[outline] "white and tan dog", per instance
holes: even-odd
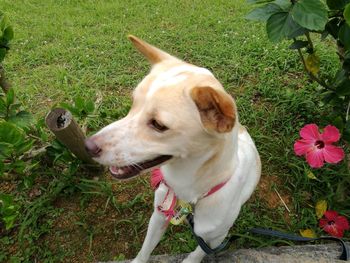
[[[235,103],[231,96],[227,94],[220,83],[209,70],[186,63],[133,36],[128,36],[133,44],[152,64],[151,71],[134,90],[132,108],[126,117],[107,126],[86,140],[86,148],[98,163],[109,166],[113,176],[119,179],[126,179],[138,175],[141,171],[160,166],[166,183],[161,183],[155,193],[154,211],[150,220],[146,237],[141,250],[133,262],[147,262],[151,253],[161,239],[167,224],[165,215],[158,208],[170,187],[179,199],[189,202],[194,205],[194,217],[195,233],[202,238],[213,248],[222,242],[239,214],[241,206],[249,199],[259,180],[261,169],[260,159],[254,143],[246,130],[239,122]],[[183,262],[200,262],[206,253],[198,246]],[[225,182],[219,190],[209,196],[205,195],[214,187]]]

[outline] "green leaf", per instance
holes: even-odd
[[[6,103],[2,97],[0,97],[0,118],[4,118],[5,117],[7,112],[7,108]]]
[[[350,80],[348,76],[341,84],[336,87],[336,93],[339,95],[343,96],[350,95]]]
[[[291,49],[300,49],[308,46],[309,42],[307,41],[297,40],[293,42],[289,47]]]
[[[343,130],[343,139],[348,140],[346,141],[350,142],[350,120],[348,120],[345,125],[344,129]]]
[[[15,214],[4,217],[3,216],[4,223],[5,221],[5,226],[6,230],[7,230],[11,229],[14,225],[16,219],[18,215],[17,213]]]
[[[14,125],[8,122],[0,122],[0,142],[2,142],[9,143],[13,145],[17,145],[21,143],[25,140],[25,135],[23,131],[18,128]]]
[[[16,153],[17,155],[21,155],[26,152],[30,150],[32,147],[35,141],[33,140],[28,140],[16,146]]]
[[[342,117],[340,116],[335,117],[332,121],[332,124],[337,127],[340,131],[342,131],[344,127],[344,122]]]
[[[322,93],[322,101],[326,104],[330,104],[335,100],[337,100],[339,96],[334,92],[332,91],[328,91],[328,90]]]
[[[284,10],[282,11],[286,11],[289,12],[292,5],[291,1],[289,0],[276,0],[273,2]]]
[[[276,42],[280,41],[284,38],[290,38],[295,37],[300,34],[302,34],[303,30],[299,25],[294,22],[289,12],[281,12],[273,15],[268,19],[266,26],[268,36],[271,42]]]
[[[12,154],[14,150],[13,145],[8,143],[2,142],[0,142],[0,159],[4,159],[9,157]]]
[[[13,123],[18,126],[22,128],[27,128],[31,125],[32,125],[34,120],[32,115],[28,112],[24,111],[21,111],[16,114],[17,115],[12,116],[7,120],[12,123]]]
[[[325,27],[326,31],[333,36],[334,39],[338,39],[338,37],[340,26],[340,18],[334,18],[330,20],[329,20]]]
[[[14,100],[15,96],[13,88],[10,88],[7,93],[6,96],[6,102],[7,106],[9,106],[14,103]]]
[[[274,1],[275,0],[247,0],[247,3],[250,4],[257,4],[266,3]]]
[[[0,48],[0,62],[2,62],[6,55],[7,50],[4,48]]]
[[[327,4],[329,8],[329,9],[334,10],[342,10],[348,1],[349,0],[327,0]]]
[[[349,50],[345,53],[344,58],[344,59],[342,67],[346,72],[350,72],[350,50]]]
[[[269,3],[269,4],[259,7],[251,11],[246,17],[246,19],[256,21],[263,21],[263,22],[267,21],[270,16],[274,14],[279,12],[283,12],[283,10],[277,5],[273,3]]]
[[[4,209],[4,208],[10,205],[13,201],[13,196],[12,196],[9,194],[0,193],[0,210],[2,214]]]
[[[0,30],[3,31],[4,31],[5,28],[7,23],[7,18],[1,11],[0,16]]]
[[[4,173],[5,167],[4,163],[1,161],[0,162],[0,179],[1,181],[1,177],[2,177]]]
[[[78,96],[78,97],[75,98],[74,103],[76,108],[81,111],[82,110],[84,109],[84,102],[83,98]]]
[[[71,105],[67,103],[60,103],[61,107],[62,107],[67,110],[71,112],[74,116],[80,117],[81,109],[78,109],[78,108]]]
[[[95,107],[94,102],[90,100],[88,100],[87,102],[86,100],[85,106],[84,108],[87,113],[92,113],[94,111]]]
[[[300,0],[295,3],[292,9],[291,13],[294,20],[297,23],[301,26],[307,29],[320,31],[324,30],[326,24],[328,20],[328,13],[325,5],[319,0]]]
[[[350,3],[348,4],[347,4],[344,10],[343,15],[346,22],[350,27]]]
[[[334,87],[336,87],[336,94],[341,95],[341,96],[350,94],[350,84],[349,73],[348,73],[343,69],[340,70],[339,69],[335,76],[333,82]]]
[[[14,34],[12,26],[8,26],[8,28],[7,26],[3,33],[3,38],[7,40],[8,41],[12,40],[14,36]]]
[[[25,176],[23,179],[23,186],[27,189],[28,189],[33,186],[34,182],[34,177],[32,176]]]
[[[346,23],[342,23],[344,24],[340,27],[339,34],[339,39],[341,43],[342,43],[345,48],[345,49],[350,50],[350,26]]]
[[[346,78],[346,71],[342,69],[338,70],[335,76],[333,81],[334,87],[335,87],[341,84]]]

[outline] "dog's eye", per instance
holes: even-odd
[[[150,126],[154,129],[160,132],[163,132],[169,129],[169,128],[160,123],[156,120],[155,119],[151,119],[149,123]]]

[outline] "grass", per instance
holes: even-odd
[[[258,189],[249,202],[244,206],[232,232],[243,233],[245,229],[253,226],[268,227],[296,233],[301,229],[312,228],[320,235],[314,210],[315,202],[321,199],[327,200],[331,208],[350,218],[350,207],[346,199],[349,195],[349,171],[344,162],[340,165],[314,171],[317,181],[306,176],[310,169],[304,161],[293,154],[293,143],[298,137],[298,131],[305,123],[316,123],[323,127],[332,121],[328,116],[329,108],[321,102],[314,83],[310,83],[304,75],[296,53],[288,50],[288,43],[271,44],[267,39],[264,27],[259,24],[246,21],[244,17],[251,8],[244,0],[224,1],[55,1],[28,1],[0,0],[1,10],[7,14],[14,28],[15,36],[10,54],[5,61],[8,76],[20,99],[38,119],[42,119],[51,108],[63,102],[70,104],[77,95],[85,100],[95,100],[99,91],[104,99],[97,112],[97,117],[89,119],[88,132],[93,132],[126,114],[130,106],[130,92],[149,70],[149,65],[132,47],[126,38],[127,34],[132,33],[191,63],[209,68],[237,100],[241,122],[247,126],[258,147],[263,163],[263,177]],[[111,181],[107,174],[96,178],[81,170],[77,173],[60,170],[60,166],[52,167],[43,164],[32,187],[21,189],[19,181],[1,182],[0,191],[14,194],[22,208],[18,226],[0,238],[1,259],[11,262],[90,262],[134,257],[141,246],[151,212],[153,195],[146,175],[128,183]],[[196,246],[187,226],[170,227],[154,254],[190,252]],[[276,241],[257,237],[239,241],[233,247],[247,247],[273,245]],[[324,70],[334,70],[337,59],[328,55],[327,62],[323,61]],[[321,55],[326,53],[319,42],[316,46]],[[289,212],[278,197],[276,190],[287,204]]]

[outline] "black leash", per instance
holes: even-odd
[[[341,246],[342,250],[339,259],[346,261],[350,259],[350,253],[349,248],[343,240],[339,238],[328,236],[317,238],[309,238],[281,232],[275,230],[258,228],[253,228],[247,231],[249,233],[262,235],[267,236],[276,237],[293,241],[303,242],[307,242],[319,240],[326,240],[337,241]],[[200,236],[196,235],[194,231],[194,227],[193,214],[191,213],[187,215],[187,221],[191,229],[191,231],[196,240],[198,244],[206,254],[210,255],[211,254],[217,254],[217,253],[227,249],[232,242],[241,237],[237,235],[231,236],[218,246],[215,248],[211,248]]]

